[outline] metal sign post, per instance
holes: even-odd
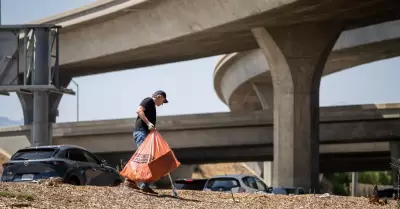
[[[49,122],[49,93],[72,94],[76,93],[59,85],[59,59],[59,32],[61,27],[53,25],[41,24],[43,25],[0,25],[0,36],[5,37],[4,41],[0,43],[0,49],[7,49],[7,54],[0,62],[0,94],[7,94],[10,92],[17,92],[27,94],[33,99],[33,120],[31,130],[31,142],[33,146],[52,145],[52,123]]]

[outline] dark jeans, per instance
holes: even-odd
[[[137,129],[139,130],[134,130],[133,135],[134,141],[136,144],[139,149],[139,146],[143,143],[149,132],[148,130],[142,129]]]
[[[138,148],[139,148],[142,143],[143,143],[149,132],[148,130],[144,129],[137,129],[139,130],[134,130],[133,135],[134,142],[135,142]],[[145,182],[144,182],[139,185],[142,189],[146,187],[149,187],[149,184]]]

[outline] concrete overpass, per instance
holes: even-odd
[[[62,55],[60,63],[63,74],[72,77],[167,63],[187,60],[259,48],[251,32],[252,27],[273,27],[318,21],[337,22],[343,22],[345,30],[397,19],[400,15],[397,12],[400,6],[393,1],[374,1],[357,0],[351,3],[341,0],[319,3],[312,3],[302,0],[269,1],[257,0],[245,4],[242,0],[222,1],[207,0],[189,3],[179,0],[160,0],[156,1],[142,0],[101,0],[80,8],[29,23],[36,24],[48,23],[62,25],[63,29],[60,38],[62,45],[59,51]],[[172,53],[165,54],[166,49]]]
[[[350,20],[344,28],[351,28],[363,26],[398,18],[397,10],[400,6],[390,1],[357,1],[350,4],[342,0],[320,3],[308,3],[302,0],[269,1],[257,0],[250,3],[245,3],[239,0],[227,1],[206,0],[189,3],[178,0],[150,1],[131,0],[122,2],[93,13],[59,23],[64,26],[63,33],[60,38],[63,45],[60,52],[63,56],[60,61],[61,68],[73,76],[78,75],[104,72],[181,61],[239,51],[258,48],[250,29],[259,26],[274,27],[278,21],[280,25],[287,25],[312,21],[337,21]],[[78,47],[81,53],[75,53]],[[165,54],[165,50],[172,53]]]
[[[218,113],[191,115],[169,116],[159,117],[158,129],[176,153],[182,163],[191,164],[218,162],[232,162],[241,161],[272,160],[273,130],[271,111],[257,111],[249,113]],[[329,169],[334,170],[336,165],[338,170],[350,169],[349,165],[345,166],[335,162],[342,159],[359,161],[365,156],[380,161],[375,164],[360,164],[359,168],[356,165],[353,169],[365,169],[367,165],[370,170],[383,169],[378,164],[384,160],[389,159],[389,142],[400,139],[400,132],[398,128],[400,124],[400,104],[381,104],[379,105],[367,105],[328,107],[321,108],[321,135],[320,142],[322,163],[330,165]],[[54,144],[75,144],[86,148],[106,158],[112,163],[118,163],[120,159],[128,159],[136,148],[132,140],[132,129],[134,118],[125,119],[68,123],[59,123],[54,125],[53,134]],[[13,152],[17,149],[28,145],[30,126],[0,128],[0,146],[8,151]]]

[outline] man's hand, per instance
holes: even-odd
[[[149,132],[150,131],[154,129],[155,128],[153,124],[150,122],[149,121],[147,125],[148,127]]]

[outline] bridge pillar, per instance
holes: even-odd
[[[302,187],[309,191],[319,192],[319,90],[321,77],[326,60],[342,29],[341,24],[325,22],[321,23],[312,23],[272,28],[255,28],[251,31],[269,63],[272,77],[274,92],[274,137],[273,186],[289,186]]]
[[[272,85],[269,85],[269,83],[253,83],[252,85],[255,92],[261,104],[263,110],[272,110],[273,108],[273,89]],[[262,177],[264,181],[268,186],[272,186],[273,178],[273,166],[271,161],[266,161],[262,162],[258,162],[257,164],[259,164],[262,170]]]
[[[32,125],[33,121],[33,109],[34,105],[33,98],[33,94],[27,94],[18,92],[17,95],[21,104],[22,110],[23,108],[24,121],[24,125]],[[49,133],[51,136],[52,132],[52,123],[56,123],[56,118],[58,115],[58,107],[62,98],[63,94],[57,93],[51,93],[50,91],[49,95],[48,104],[48,109]],[[63,87],[67,87],[70,81],[71,81],[71,77],[67,76],[60,76],[60,85]]]
[[[257,95],[258,99],[259,99],[263,110],[272,110],[273,108],[273,89],[272,85],[269,85],[269,83],[253,83],[252,85],[253,89]]]
[[[263,179],[264,181],[269,187],[273,185],[273,162],[271,161],[267,161],[263,162]]]

